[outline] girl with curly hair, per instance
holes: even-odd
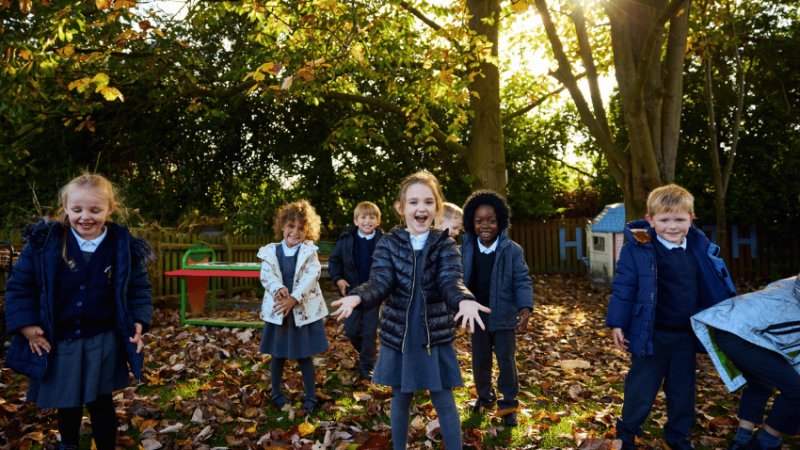
[[[315,389],[315,370],[312,357],[328,349],[328,343],[322,319],[329,314],[319,284],[321,267],[314,243],[319,239],[321,220],[307,200],[301,200],[282,206],[274,219],[275,241],[281,241],[261,248],[257,255],[262,261],[260,278],[265,290],[260,317],[265,321],[260,352],[271,355],[271,399],[279,409],[290,402],[280,390],[286,359],[298,361],[306,391],[302,407],[307,417],[315,413],[318,405]]]
[[[472,407],[475,412],[491,407],[497,402],[498,409],[507,413],[502,416],[505,426],[517,426],[517,416],[519,385],[515,359],[516,347],[515,331],[519,333],[525,332],[532,307],[532,281],[520,246],[507,237],[506,231],[509,227],[510,209],[504,199],[494,191],[481,190],[473,193],[464,205],[463,227],[466,233],[463,237],[462,256],[465,283],[480,304],[491,309],[491,315],[480,314],[487,329],[477,329],[472,335],[473,371],[478,397]],[[497,358],[499,369],[497,385],[502,397],[498,402],[492,383],[492,352]]]

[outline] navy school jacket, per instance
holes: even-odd
[[[55,327],[55,301],[64,230],[61,222],[43,221],[34,226],[28,237],[28,243],[21,253],[6,287],[6,323],[9,331],[14,337],[6,358],[6,366],[19,373],[41,380],[46,374],[50,357],[49,353],[40,357],[30,351],[27,339],[18,331],[23,327],[36,324],[42,328],[54,351],[56,344],[53,339]],[[152,286],[147,278],[146,262],[153,257],[152,250],[146,240],[132,236],[126,227],[107,221],[108,234],[105,238],[111,240],[115,250],[114,295],[116,303],[116,327],[121,341],[125,344],[127,360],[135,377],[140,378],[144,360],[144,352],[136,353],[136,345],[128,341],[135,333],[134,322],[142,323],[142,333],[149,331],[153,310],[151,295]]]
[[[494,266],[492,269],[489,307],[492,312],[488,315],[487,331],[516,330],[519,321],[518,312],[524,308],[533,308],[533,299],[532,280],[529,274],[529,270],[525,262],[521,246],[509,239],[505,229],[499,233]],[[472,233],[466,233],[463,237],[463,244],[461,248],[465,285],[469,285],[473,270],[473,260],[477,236]]]
[[[611,328],[621,328],[629,341],[628,348],[630,352],[642,359],[653,354],[652,338],[655,322],[657,294],[657,267],[654,245],[656,245],[656,233],[646,220],[638,220],[627,223],[624,232],[627,241],[621,250],[612,287],[613,291],[610,297],[606,323]],[[698,311],[704,310],[736,294],[731,278],[723,261],[718,257],[719,247],[709,241],[703,232],[692,225],[687,235],[687,250],[691,252],[698,264],[700,275],[700,290],[698,298]],[[702,345],[697,341],[698,350],[702,350]]]

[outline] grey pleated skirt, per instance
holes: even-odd
[[[291,311],[284,319],[281,325],[265,322],[259,351],[277,358],[283,358],[294,360],[308,358],[328,350],[328,341],[325,330],[323,319],[298,327],[295,324],[294,315]]]
[[[79,407],[95,400],[98,395],[109,394],[129,386],[129,376],[124,345],[118,337],[116,331],[109,331],[99,335],[87,338],[67,339],[58,340],[53,349],[52,365],[43,379],[39,381],[31,379],[27,395],[27,401],[35,403],[40,408],[60,408]]]

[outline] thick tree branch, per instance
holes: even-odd
[[[570,64],[547,6],[546,0],[535,0],[535,5],[539,13],[559,68],[551,74],[568,89],[581,117],[582,122],[587,126],[590,132],[604,151],[608,159],[624,167],[629,164],[624,155],[616,146],[610,136],[592,113],[577,84],[577,80],[572,73]],[[616,179],[620,185],[626,181],[621,178]]]
[[[547,153],[538,153],[536,154],[555,161],[561,163],[561,165],[579,173],[590,178],[594,179],[596,175],[593,175],[579,168],[569,164],[565,162],[565,161]]]
[[[685,0],[671,0],[663,12],[655,21],[643,45],[637,67],[636,72],[636,79],[633,91],[634,95],[632,104],[643,100],[644,94],[644,89],[649,76],[651,61],[655,54],[655,48],[661,34],[663,34],[665,25],[672,17],[676,16]],[[689,14],[688,10],[681,12],[684,14]]]
[[[533,109],[537,107],[549,98],[562,92],[567,88],[563,84],[561,87],[544,95],[523,108],[512,113],[506,115],[501,118],[501,122],[504,123],[524,114]],[[586,75],[586,72],[576,75],[576,79],[580,79]]]
[[[206,89],[190,83],[185,83],[185,90],[182,96],[191,95],[203,97],[224,98],[228,98],[245,91],[258,83],[256,80],[249,80],[229,88]]]
[[[417,18],[428,26],[436,31],[441,31],[442,27],[434,21],[425,16],[423,13],[416,8],[412,6],[406,1],[401,1],[399,4]]]
[[[579,47],[578,52],[588,75],[588,79],[589,87],[594,113],[604,131],[607,135],[611,136],[611,132],[608,120],[605,111],[599,86],[597,69],[592,54],[582,5],[577,0],[571,0],[570,2],[573,8],[572,12],[569,16],[575,24]]]
[[[375,107],[396,114],[402,118],[406,118],[406,114],[402,107],[394,103],[386,101],[381,99],[359,95],[334,92],[329,92],[321,95],[322,98],[352,103],[358,103]],[[463,156],[467,156],[468,148],[454,141],[445,133],[435,125],[433,125],[432,136],[441,144]]]
[[[741,125],[741,119],[744,107],[744,100],[746,95],[745,86],[745,73],[737,45],[733,46],[736,66],[738,74],[737,85],[738,89],[737,102],[737,107],[733,126],[734,128],[731,143],[731,151],[723,173],[722,187],[726,193],[738,144]],[[733,36],[737,35],[735,25],[732,25],[733,31]]]

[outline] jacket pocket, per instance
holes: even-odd
[[[39,381],[43,379],[47,372],[50,365],[52,351],[41,355],[31,351],[27,339],[22,335],[17,334],[13,338],[11,344],[6,355],[5,366],[19,374],[25,375]]]
[[[643,312],[645,305],[641,303],[637,303],[633,305],[631,316],[631,334],[638,336],[646,335],[647,329],[649,322],[649,318],[644,316]]]
[[[773,343],[778,350],[796,362],[800,359],[800,321],[793,321],[770,325],[763,329],[754,331],[763,337]]]

